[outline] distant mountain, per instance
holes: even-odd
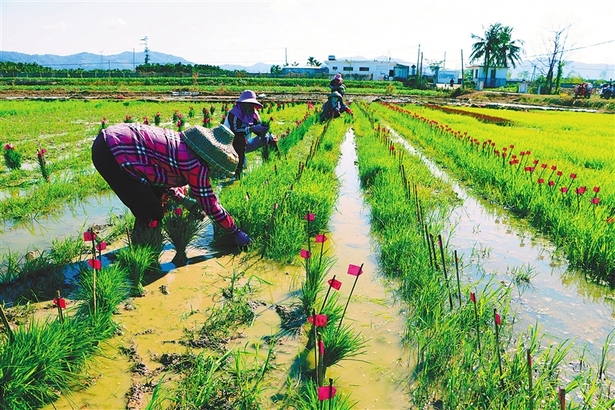
[[[47,54],[41,55],[37,54],[33,55],[7,51],[0,51],[0,62],[11,62],[36,63],[42,66],[57,69],[76,69],[81,68],[85,70],[104,69],[132,69],[136,66],[145,63],[145,52],[129,52],[129,51],[114,55],[99,55],[91,53],[81,53],[65,56]],[[188,61],[180,57],[162,53],[151,51],[149,53],[149,63],[165,64],[169,63],[174,64],[178,63],[187,64],[193,64]]]
[[[132,69],[136,66],[144,63],[145,55],[143,51],[134,53],[129,51],[114,55],[99,55],[85,52],[67,56],[63,56],[47,54],[42,55],[36,54],[34,55],[8,51],[0,51],[0,62],[13,62],[34,63],[55,69],[74,69],[81,68],[85,70],[104,69]],[[615,64],[589,64],[574,61],[566,64],[564,70],[564,77],[578,76],[584,79],[599,80],[608,80],[615,77]],[[529,60],[523,62],[511,71],[511,79],[517,79],[523,77],[531,78],[540,76],[542,66],[539,62]],[[153,51],[149,51],[150,63],[167,64],[195,64],[180,57]],[[272,65],[265,63],[259,63],[249,66],[226,64],[219,67],[223,69],[233,71],[246,71],[250,73],[269,73]],[[417,62],[410,62],[383,55],[372,58],[367,58],[362,56],[338,57],[338,61],[348,60],[359,61],[385,61],[390,60],[405,65],[411,66]],[[428,67],[424,67],[424,71],[428,71]],[[326,64],[327,60],[321,63]]]
[[[245,71],[249,73],[270,73],[272,64],[259,63],[249,66],[235,65],[227,64],[218,66],[222,69],[232,71]]]

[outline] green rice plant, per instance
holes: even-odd
[[[209,408],[230,408],[233,396],[235,392],[229,388],[230,382],[230,378],[224,371],[225,366],[231,357],[231,350],[219,356],[212,355],[202,352],[196,357],[187,371],[180,380],[170,399],[174,404],[172,408],[178,408],[187,410]]]
[[[75,298],[83,302],[78,305],[77,315],[80,317],[87,317],[92,316],[95,311],[97,316],[106,317],[110,317],[116,310],[118,305],[129,296],[131,288],[129,282],[127,269],[121,262],[110,266],[104,267],[96,273],[94,269],[89,268],[81,270],[75,294]],[[94,286],[94,278],[96,278],[96,282]]]
[[[609,364],[608,356],[611,350],[611,345],[615,337],[615,330],[612,330],[607,336],[603,344],[601,351],[601,355],[598,362],[598,379],[606,378],[606,370]]]
[[[291,410],[321,410],[325,409],[346,410],[350,410],[356,406],[356,402],[352,402],[350,395],[337,392],[332,396],[334,397],[325,401],[319,400],[318,389],[319,387],[316,383],[309,381],[298,389],[290,391],[288,396],[283,404],[283,408]]]
[[[8,143],[4,145],[3,155],[6,167],[11,170],[17,169],[17,170],[21,168],[22,162],[21,164],[22,154],[17,151],[12,143]]]
[[[60,239],[54,238],[51,243],[50,256],[52,260],[60,266],[68,265],[81,255],[82,251],[82,242],[76,238],[66,237],[68,238]]]
[[[3,393],[0,397],[0,407],[8,409],[36,409],[54,401],[62,394],[69,393],[70,389],[85,385],[85,379],[83,371],[86,358],[98,350],[99,342],[110,336],[113,331],[105,322],[87,319],[70,319],[63,322],[30,320],[27,325],[19,327],[14,333],[15,339],[10,345],[2,344],[0,348],[0,387]]]
[[[325,326],[321,333],[325,351],[324,358],[324,367],[328,368],[337,364],[342,360],[352,358],[364,354],[367,345],[367,341],[361,334],[357,333],[348,325],[344,325],[340,328],[333,326]]]
[[[0,265],[0,284],[7,284],[13,282],[19,278],[19,263],[20,257],[18,253],[10,250],[7,253],[0,256],[1,260]]]
[[[468,181],[483,194],[523,217],[527,217],[532,224],[550,235],[558,246],[565,250],[571,265],[588,270],[599,279],[611,280],[612,272],[609,262],[615,253],[610,213],[614,200],[615,186],[609,177],[613,170],[612,164],[607,160],[603,147],[610,142],[610,129],[606,125],[579,127],[585,121],[596,124],[596,116],[578,115],[574,113],[520,113],[506,112],[503,116],[513,119],[516,127],[494,130],[495,125],[479,124],[468,118],[415,107],[411,111],[398,106],[389,105],[385,107],[375,105],[376,111],[386,116],[387,120],[395,123],[395,128],[430,155]],[[593,198],[583,194],[593,185]],[[575,131],[568,134],[568,128]]]
[[[144,278],[147,272],[151,271],[152,267],[159,267],[158,263],[159,253],[154,250],[151,246],[145,245],[138,245],[125,247],[119,250],[116,255],[116,261],[118,269],[126,272],[132,284],[131,293],[134,296],[142,296],[145,291],[143,287]]]
[[[168,239],[175,248],[175,255],[171,262],[176,266],[182,266],[186,264],[188,260],[186,250],[189,244],[200,234],[207,224],[207,221],[203,220],[204,215],[200,212],[196,212],[189,211],[180,206],[166,212],[162,222],[163,229]]]

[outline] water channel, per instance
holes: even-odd
[[[587,280],[584,274],[570,269],[566,260],[556,251],[556,247],[522,220],[476,196],[423,155],[390,127],[396,142],[402,145],[413,155],[418,155],[435,176],[450,184],[462,202],[450,215],[443,237],[448,239],[450,248],[456,250],[464,265],[464,275],[469,282],[486,282],[493,280],[508,284],[514,281],[514,271],[521,269],[532,274],[530,282],[526,287],[522,285],[513,300],[517,330],[522,331],[537,323],[546,337],[558,344],[570,338],[580,353],[585,348],[597,358],[607,336],[615,327],[615,291]]]

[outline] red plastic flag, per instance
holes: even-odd
[[[323,387],[318,387],[318,399],[321,401],[330,399],[334,397],[336,393],[336,388],[333,386],[321,386]]]
[[[300,256],[305,259],[309,259],[311,256],[311,252],[307,250],[303,249],[302,248]]]
[[[315,242],[318,243],[324,243],[327,239],[327,238],[325,234],[317,234],[315,237]]]
[[[95,246],[96,250],[101,251],[106,249],[107,243],[104,241],[102,241]]]
[[[156,228],[158,225],[158,221],[156,220],[152,220],[148,222],[147,226],[150,228]]]
[[[499,314],[497,313],[495,313],[495,321],[497,325],[501,325],[501,318]]]
[[[323,342],[321,341],[323,340],[319,340],[318,342],[319,352],[321,356],[324,356],[325,352],[325,347]]]
[[[183,212],[182,208],[176,207],[178,208],[175,208],[173,212],[174,212],[174,214],[178,216],[182,216]]]
[[[83,235],[84,239],[84,241],[91,241],[95,239],[96,239],[96,234],[91,231],[85,231]]]
[[[334,278],[328,280],[328,284],[333,288],[336,290],[338,290],[341,288],[342,282],[336,279],[332,279]]]
[[[327,323],[327,316],[322,314],[316,314],[318,315],[313,315],[308,317],[308,321],[317,327],[324,327]]]
[[[348,270],[347,273],[354,276],[358,276],[362,274],[363,272],[361,266],[353,265],[354,264],[349,264]]]
[[[470,294],[470,298],[473,303],[476,304],[476,296],[474,292],[471,292]]]
[[[305,215],[305,219],[308,221],[314,221],[315,217],[315,215],[313,213],[309,213]]]
[[[100,270],[101,268],[101,261],[97,259],[89,259],[88,262],[89,266],[93,268],[93,269]]]
[[[63,309],[67,308],[66,307],[66,301],[62,298],[54,298],[53,300],[53,304],[56,306],[58,306]]]

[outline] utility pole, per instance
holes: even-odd
[[[288,66],[287,52],[287,48],[285,48],[285,66]]]
[[[420,51],[420,44],[418,45],[417,62],[416,66],[417,68],[417,76],[416,78],[418,79],[420,75],[420,64],[419,66],[421,52]]]
[[[463,54],[463,49],[461,49],[461,86],[462,90],[464,86],[464,71]]]
[[[149,49],[147,43],[148,37],[146,36],[140,40],[142,45],[143,43],[145,46],[144,52],[145,54],[145,61],[144,61],[146,65],[149,63]]]
[[[446,50],[444,53],[443,65],[442,70],[445,70],[446,58]]]

